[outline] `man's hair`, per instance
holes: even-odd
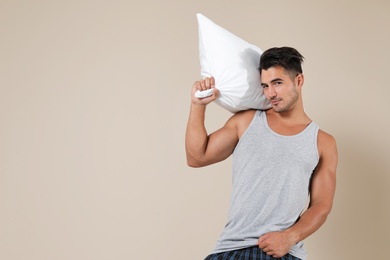
[[[282,67],[289,73],[291,77],[295,77],[298,73],[302,73],[302,69],[301,64],[303,62],[304,58],[297,50],[291,47],[275,47],[269,49],[262,53],[260,60],[260,75],[262,70],[267,70],[272,67],[278,67],[278,66]]]

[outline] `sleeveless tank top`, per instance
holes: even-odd
[[[309,191],[310,178],[319,160],[317,145],[318,127],[313,121],[302,131],[296,135],[288,136],[281,135],[273,131],[268,124],[265,112],[258,110],[248,127],[241,137],[233,153],[232,189],[227,223],[212,253],[216,253],[240,249],[246,247],[255,246],[260,236],[269,232],[285,230],[294,224],[307,206]],[[307,258],[302,241],[293,246],[289,253],[303,260]]]

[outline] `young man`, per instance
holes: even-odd
[[[307,116],[303,108],[302,97],[302,88],[304,81],[301,66],[304,57],[295,49],[288,47],[270,48],[261,55],[260,62],[261,85],[267,98],[273,107],[267,111],[253,110],[242,111],[233,115],[222,128],[208,135],[204,126],[205,110],[207,105],[218,97],[218,91],[214,86],[214,77],[195,82],[192,88],[191,108],[186,135],[186,152],[188,165],[192,167],[201,167],[222,161],[233,154],[233,182],[228,221],[216,246],[206,260],[243,259],[307,259],[302,241],[318,229],[325,221],[331,210],[335,191],[337,162],[338,158],[335,139],[323,131]],[[213,88],[213,96],[199,100],[194,95],[197,90],[204,90]],[[305,212],[308,194],[310,194],[310,204]]]

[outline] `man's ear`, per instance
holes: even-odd
[[[295,82],[298,87],[301,88],[302,88],[302,87],[304,83],[304,76],[301,72],[300,74],[298,74],[295,80],[297,81]]]

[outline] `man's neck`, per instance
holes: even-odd
[[[271,108],[271,109],[267,110],[267,116],[286,124],[305,124],[307,121],[308,123],[311,121],[309,117],[306,114],[302,106],[298,106],[288,111],[282,112],[277,112]]]

